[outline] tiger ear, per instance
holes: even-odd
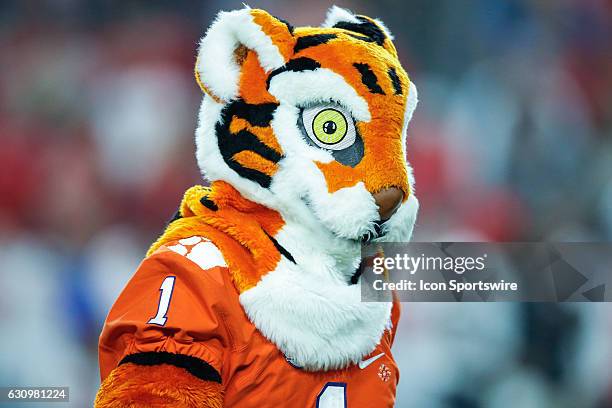
[[[322,26],[330,28],[339,28],[351,31],[358,35],[383,47],[396,56],[396,50],[392,43],[394,37],[385,25],[381,20],[372,18],[362,15],[355,15],[350,11],[334,5],[327,12],[325,21]]]
[[[323,23],[323,27],[338,27],[338,22],[340,25],[347,24],[352,24],[357,26],[365,24],[369,22],[378,27],[384,36],[390,40],[395,39],[386,26],[380,19],[376,19],[361,15],[355,15],[350,11],[334,5],[327,11],[325,23]]]
[[[239,79],[242,65],[248,50],[252,50],[257,54],[260,64],[265,71],[269,72],[284,65],[291,55],[295,42],[292,32],[293,28],[289,24],[274,17],[263,10],[246,8],[228,12],[220,12],[200,42],[195,69],[196,80],[203,91],[210,95],[214,100],[227,102],[236,98],[239,92]]]

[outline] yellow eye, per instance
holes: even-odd
[[[328,150],[343,150],[353,145],[356,139],[356,131],[354,121],[349,111],[337,104],[325,104],[302,109],[301,121],[303,129],[312,143],[321,148]]]
[[[315,137],[322,143],[332,145],[340,142],[347,135],[348,124],[344,115],[336,109],[330,108],[322,110],[317,114],[312,122],[312,131]]]

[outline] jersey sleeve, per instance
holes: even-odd
[[[220,375],[229,336],[223,321],[223,293],[227,290],[221,278],[225,266],[219,262],[210,262],[205,269],[182,254],[179,246],[163,247],[143,261],[114,304],[106,320],[99,342],[99,353],[101,376],[103,381],[115,367],[125,362],[134,362],[147,365],[166,363],[181,366],[189,371],[207,369],[215,374]]]

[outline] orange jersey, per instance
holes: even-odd
[[[394,303],[392,314],[392,328],[386,331],[373,352],[359,363],[342,370],[319,372],[308,372],[291,364],[273,343],[267,340],[248,319],[239,302],[239,294],[232,281],[222,256],[213,243],[204,238],[193,237],[164,245],[144,260],[115,303],[108,316],[100,340],[99,355],[102,381],[127,357],[149,352],[178,354],[201,360],[213,368],[225,390],[224,405],[228,407],[313,407],[328,408],[361,407],[393,407],[399,371],[390,351],[399,315],[399,303]]]

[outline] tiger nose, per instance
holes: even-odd
[[[381,221],[386,221],[397,211],[401,204],[404,197],[404,194],[402,190],[396,187],[387,187],[374,194],[372,194],[379,209],[378,211]]]

